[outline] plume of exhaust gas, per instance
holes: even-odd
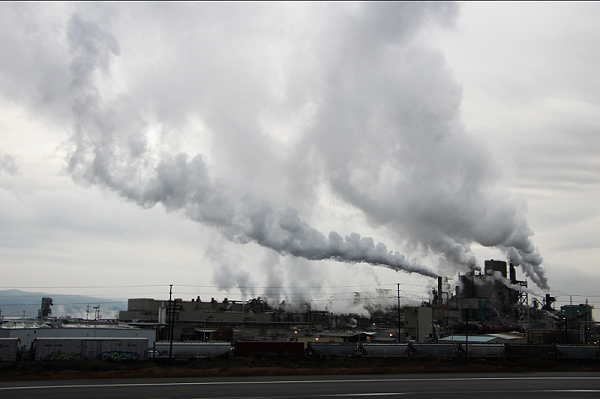
[[[71,67],[73,74],[72,87],[75,122],[70,151],[68,170],[77,181],[85,184],[90,183],[102,186],[147,209],[161,203],[168,211],[182,212],[188,219],[217,227],[230,240],[240,243],[253,242],[280,253],[317,261],[326,260],[354,263],[362,262],[432,277],[439,276],[436,272],[420,264],[409,262],[402,253],[391,251],[383,244],[355,233],[344,237],[333,231],[326,236],[300,219],[296,211],[292,209],[274,210],[266,202],[245,198],[238,198],[222,184],[212,179],[202,155],[191,157],[186,154],[152,153],[143,135],[138,134],[142,126],[129,126],[129,134],[121,123],[127,124],[126,120],[120,120],[114,105],[103,102],[94,82],[97,73],[105,70],[108,57],[119,54],[118,45],[112,36],[85,22],[76,15],[70,21],[68,32],[71,47],[76,54]],[[130,120],[135,116],[130,114],[125,117]]]
[[[500,282],[507,287],[515,291],[528,293],[534,296],[540,297],[545,295],[543,293],[532,288],[520,286],[522,285],[512,284],[510,280],[502,276],[501,272],[494,271],[492,274],[493,278]]]
[[[543,259],[539,252],[538,248],[534,246],[530,239],[530,237],[533,233],[529,227],[526,225],[520,227],[506,242],[502,244],[502,248],[514,265],[522,268],[525,273],[537,286],[546,291],[550,288],[548,282],[542,263]]]
[[[141,31],[159,29],[156,54],[172,54],[176,62],[135,63],[135,55],[118,66],[123,70],[135,66],[134,84],[109,82],[111,60],[121,52],[118,40],[106,30],[75,13],[67,23],[68,57],[58,54],[43,59],[57,63],[39,76],[70,77],[70,87],[42,95],[69,105],[48,107],[47,113],[69,109],[73,124],[68,169],[77,182],[102,186],[145,208],[160,204],[195,221],[217,227],[231,242],[254,242],[278,252],[312,260],[331,259],[346,262],[363,262],[434,277],[439,274],[360,234],[322,233],[301,219],[322,199],[317,191],[323,188],[337,200],[362,212],[372,226],[386,228],[407,250],[438,256],[443,273],[478,268],[471,244],[500,248],[542,289],[549,289],[539,250],[532,243],[533,232],[525,219],[525,204],[498,187],[504,166],[483,142],[465,132],[460,117],[461,90],[439,53],[418,43],[424,26],[451,26],[459,7],[451,3],[382,2],[378,3],[277,5],[277,19],[261,4],[239,5],[255,17],[250,20],[232,5],[178,5],[165,14],[161,6],[130,5],[140,11],[132,24]],[[167,143],[181,139],[167,130],[160,137],[152,136],[149,120],[179,128],[197,117],[213,143],[207,159],[191,150],[166,150]],[[140,43],[129,25],[120,32],[128,53]],[[40,53],[61,50],[28,42]],[[6,82],[23,80],[19,69]],[[207,165],[218,165],[220,174]],[[265,23],[246,24],[264,18]],[[24,34],[13,37],[44,37]]]

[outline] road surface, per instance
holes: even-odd
[[[201,378],[87,380],[8,382],[0,383],[0,398],[5,399],[51,398],[71,399],[120,398],[135,399],[190,398],[278,398],[282,399],[305,398],[433,398],[476,398],[480,399],[509,398],[545,399],[560,398],[600,398],[600,373],[537,373],[467,374],[432,374],[328,376]]]

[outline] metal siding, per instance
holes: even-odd
[[[232,347],[230,343],[205,343],[201,342],[195,343],[175,343],[174,341],[173,345],[172,358],[192,358],[215,357],[230,354]],[[159,355],[155,357],[165,358],[169,358],[170,342],[156,342],[154,346],[154,350],[158,351]]]
[[[7,361],[16,361],[20,345],[20,342],[18,338],[0,338],[0,362]]]
[[[409,344],[363,344],[363,355],[368,356],[408,356],[408,352]]]
[[[359,347],[357,344],[335,343],[316,343],[310,342],[308,346],[312,354],[320,356],[335,355],[341,355],[348,356],[353,355],[359,353]]]

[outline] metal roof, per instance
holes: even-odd
[[[472,342],[485,343],[493,340],[498,338],[490,335],[468,335],[468,342]],[[439,341],[450,342],[467,342],[467,335],[451,335],[446,337],[439,339]]]

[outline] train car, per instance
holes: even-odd
[[[530,345],[524,344],[520,345],[506,344],[507,357],[510,359],[529,358],[540,358],[553,359],[557,357],[557,348],[553,345]]]
[[[237,341],[235,349],[237,356],[260,356],[283,355],[287,355],[304,356],[304,342],[264,341]]]
[[[457,344],[423,344],[411,343],[409,353],[410,356],[422,356],[445,357],[457,357],[459,350]]]
[[[0,338],[0,362],[14,361],[18,360],[20,350],[21,340],[18,338]]]
[[[148,346],[148,338],[94,338],[86,337],[78,338],[72,337],[64,338],[49,338],[43,337],[34,339],[32,352],[35,360],[92,360],[92,359],[125,361],[126,360],[143,360],[147,359]]]
[[[231,353],[233,348],[230,343],[220,342],[218,343],[214,342],[173,342],[171,352],[171,343],[168,341],[156,341],[153,348],[154,358],[158,358],[189,359],[225,356],[229,356]]]
[[[598,345],[555,345],[556,349],[557,358],[562,359],[600,359],[600,354]]]
[[[308,355],[313,356],[348,356],[360,354],[362,353],[361,349],[359,345],[355,343],[320,343],[310,342],[307,346]]]
[[[504,344],[471,344],[467,345],[461,344],[461,355],[464,356],[466,355],[470,358],[506,358],[506,348]]]
[[[409,356],[409,343],[402,343],[400,344],[362,344],[362,356]]]

